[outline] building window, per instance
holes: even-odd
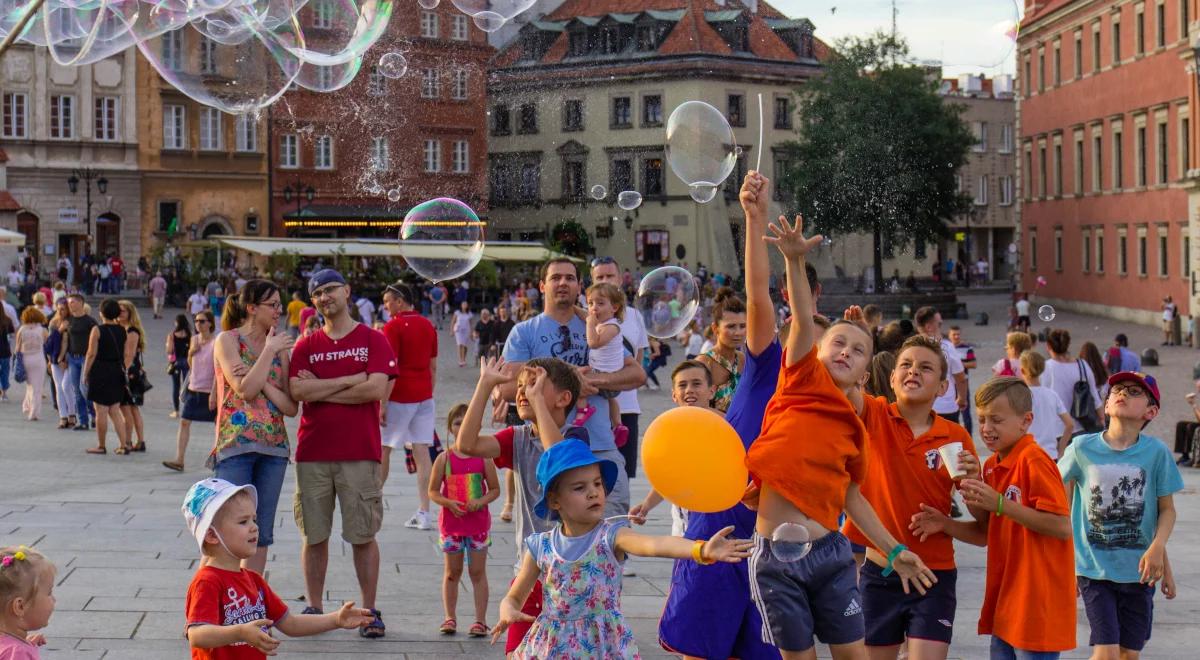
[[[1121,60],[1121,35],[1120,24],[1117,20],[1112,23],[1112,64],[1115,66],[1120,64]]]
[[[424,148],[423,152],[424,158],[424,170],[428,173],[437,173],[441,171],[441,150],[439,141],[431,139],[424,140]]]
[[[466,100],[468,96],[469,73],[467,69],[454,69],[453,80],[452,100]]]
[[[977,206],[986,206],[988,203],[988,186],[989,180],[987,175],[982,175],[978,177],[977,182],[974,200],[974,204]]]
[[[332,0],[317,0],[314,5],[312,27],[322,29],[330,29],[333,27],[334,7]]]
[[[117,141],[119,134],[119,98],[111,96],[99,96],[94,99],[95,119],[94,123],[95,139],[102,141]]]
[[[1024,167],[1022,172],[1023,180],[1023,189],[1024,197],[1027,201],[1033,199],[1033,174],[1032,147],[1026,144],[1024,156]]]
[[[1160,48],[1164,47],[1166,43],[1165,5],[1161,1],[1156,7],[1156,46]]]
[[[657,127],[662,125],[663,119],[663,109],[662,96],[657,94],[652,95],[647,95],[642,97],[642,127]]]
[[[791,99],[785,96],[777,96],[775,99],[775,120],[774,125],[776,129],[789,130],[792,128],[792,116]]]
[[[333,137],[328,135],[317,136],[314,145],[314,168],[322,170],[330,170],[334,168],[334,146]]]
[[[1190,167],[1190,119],[1186,117],[1182,117],[1180,123],[1179,176],[1181,178],[1185,178]]]
[[[610,163],[610,192],[617,193],[634,189],[633,170],[632,160],[626,158],[613,159]]]
[[[214,151],[222,149],[223,145],[222,132],[222,119],[220,111],[210,107],[201,107],[199,117],[199,149],[207,151]]]
[[[1045,53],[1044,49],[1039,50],[1038,59],[1038,90],[1040,94],[1045,91],[1046,75],[1046,70]]]
[[[1104,243],[1103,228],[1096,228],[1095,233],[1095,243],[1096,273],[1101,274],[1103,273],[1105,268],[1104,255]]]
[[[1053,51],[1053,77],[1055,86],[1061,85],[1061,45],[1055,44]]]
[[[298,137],[296,134],[284,134],[280,136],[279,150],[280,148],[279,159],[281,168],[299,168]]]
[[[1083,39],[1081,31],[1076,31],[1074,38],[1073,65],[1073,77],[1077,80],[1082,77],[1083,67]]]
[[[1137,229],[1138,269],[1138,275],[1144,277],[1148,274],[1148,264],[1147,227],[1140,227]]]
[[[440,94],[440,83],[439,70],[428,68],[422,70],[421,97],[431,99],[438,98]]]
[[[422,11],[420,17],[421,36],[425,38],[436,39],[439,37],[439,18],[438,14],[432,11]]]
[[[207,37],[202,35],[199,42],[200,72],[206,74],[213,74],[217,72],[216,59],[216,43]]]
[[[1075,139],[1074,168],[1073,178],[1074,184],[1074,194],[1078,195],[1083,193],[1084,167],[1084,140],[1082,135],[1077,135]]]
[[[1089,272],[1091,268],[1091,253],[1092,247],[1090,229],[1081,229],[1081,236],[1082,260],[1082,272],[1085,273]]]
[[[1098,73],[1101,69],[1101,25],[1099,19],[1093,24],[1092,35],[1092,69],[1093,73]]]
[[[589,39],[586,30],[571,30],[568,35],[568,56],[582,56],[587,54],[590,49]]]
[[[628,128],[632,127],[632,105],[631,98],[623,96],[612,98],[612,114],[610,124],[610,128]]]
[[[1166,225],[1160,225],[1157,230],[1158,246],[1158,272],[1159,276],[1164,278],[1169,276],[1169,268],[1168,229]]]
[[[386,79],[376,67],[372,67],[368,77],[368,95],[375,97],[380,97],[385,95],[387,90]]]
[[[1001,125],[1001,141],[999,149],[999,152],[1005,154],[1012,153],[1014,145],[1014,128],[1012,124],[1005,123]]]
[[[187,132],[185,106],[169,104],[163,106],[163,149],[172,150],[180,150],[185,149],[187,145],[186,138]]]
[[[23,93],[7,92],[3,94],[3,138],[24,138],[28,137],[27,126],[27,95]]]
[[[745,96],[742,94],[727,94],[727,117],[731,125],[737,127],[744,127],[746,124],[745,111]]]
[[[517,133],[522,134],[536,134],[538,131],[538,123],[537,108],[536,104],[530,103],[526,103],[521,106],[519,110],[519,120]]]
[[[1162,121],[1157,124],[1156,157],[1156,179],[1157,183],[1162,184],[1168,183],[1168,127],[1166,122]]]
[[[1183,236],[1181,246],[1181,264],[1182,276],[1185,278],[1191,278],[1191,263],[1190,238],[1186,225],[1182,228]]]
[[[1048,190],[1048,169],[1047,148],[1043,143],[1039,148],[1039,166],[1039,189],[1038,193],[1039,198],[1046,198]]]
[[[451,40],[466,41],[469,39],[469,29],[467,16],[460,14],[455,14],[452,19]]]
[[[971,125],[972,130],[975,140],[972,150],[977,153],[987,152],[988,146],[988,126],[986,122],[978,121],[974,121]]]
[[[1143,55],[1145,52],[1145,19],[1143,11],[1138,10],[1135,15],[1135,50],[1137,55]]]
[[[1179,0],[1180,28],[1180,38],[1186,40],[1189,36],[1190,28],[1189,24],[1190,18],[1190,4],[1191,0]]]
[[[161,40],[162,62],[164,67],[173,71],[180,71],[184,69],[183,56],[183,30],[186,28],[180,28],[166,32],[162,35]]]
[[[583,130],[584,126],[583,121],[583,101],[579,99],[569,99],[564,102],[562,122],[563,124],[562,130],[565,132]]]
[[[390,151],[388,139],[385,137],[374,137],[372,140],[370,161],[372,169],[379,171],[387,171],[390,167]]]
[[[1063,269],[1063,249],[1062,228],[1059,227],[1054,229],[1054,268],[1056,272],[1061,272]]]
[[[540,163],[526,163],[522,165],[521,173],[520,188],[521,201],[529,203],[536,202],[540,196]]]
[[[1102,135],[1097,131],[1093,136],[1092,167],[1092,192],[1098,193],[1102,192],[1103,150]]]
[[[73,129],[74,97],[69,95],[52,95],[50,99],[50,118],[49,137],[56,139],[70,139],[74,137]]]
[[[511,133],[511,121],[509,109],[507,105],[496,105],[492,112],[492,135],[507,135]]]
[[[453,142],[452,161],[452,171],[457,174],[464,174],[469,172],[469,143],[465,140],[457,140]]]
[[[586,184],[586,154],[582,155],[563,156],[562,198],[570,200],[580,200],[584,198],[584,192]]]
[[[1147,185],[1147,133],[1145,125],[1136,127],[1135,138],[1135,166],[1136,170],[1135,181],[1135,186],[1139,187],[1143,187]]]
[[[774,177],[776,182],[783,182],[791,168],[791,161],[777,154],[774,159]],[[775,201],[792,201],[792,194],[786,189],[786,185],[774,185],[774,197]]]
[[[1029,57],[1027,54],[1024,61],[1024,70],[1025,74],[1021,82],[1023,88],[1025,93],[1025,97],[1028,98],[1032,95],[1032,75],[1031,62]]]
[[[661,157],[644,157],[642,163],[642,194],[647,197],[656,196],[660,196],[664,194],[663,160]]]
[[[745,154],[736,156],[734,169],[724,183],[724,197],[727,202],[737,202],[742,182],[746,176],[747,168]]]
[[[1013,176],[1002,176],[1000,179],[1000,195],[999,204],[1002,206],[1008,206],[1012,205],[1014,199],[1013,190]]]
[[[1123,185],[1123,133],[1118,130],[1113,132],[1113,189],[1118,191],[1122,189]]]
[[[1123,276],[1128,274],[1127,265],[1127,229],[1123,227],[1118,228],[1118,249],[1117,262],[1118,274]]]
[[[1054,168],[1055,184],[1054,193],[1056,197],[1061,197],[1063,190],[1063,151],[1061,143],[1054,144]]]
[[[157,231],[162,232],[168,232],[173,223],[177,228],[181,226],[180,211],[180,202],[176,201],[159,201],[157,204]]]
[[[1036,273],[1038,270],[1038,252],[1037,235],[1036,228],[1030,228],[1029,233],[1030,247],[1029,251],[1030,257],[1030,271]]]
[[[257,152],[257,121],[250,115],[244,114],[238,116],[235,125],[235,132],[236,150],[240,152]]]

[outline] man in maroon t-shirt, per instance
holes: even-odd
[[[397,359],[398,375],[379,418],[383,430],[382,482],[387,482],[391,451],[411,444],[417,472],[420,507],[405,526],[425,530],[433,528],[429,513],[428,486],[432,462],[428,448],[434,441],[436,408],[433,396],[438,351],[437,334],[432,324],[414,309],[415,296],[410,287],[402,282],[387,286],[383,294],[383,303],[391,317],[383,331]]]
[[[123,285],[124,279],[124,266],[123,261],[120,256],[116,254],[112,254],[109,261],[113,288],[111,292],[116,293],[121,293],[124,289]]]
[[[379,421],[380,401],[388,395],[390,380],[396,376],[396,360],[384,335],[352,319],[349,311],[350,289],[339,272],[327,268],[312,275],[308,286],[311,299],[326,321],[322,329],[301,338],[295,345],[289,369],[290,389],[295,400],[303,402],[295,457],[297,485],[294,504],[296,521],[304,540],[301,557],[308,603],[305,613],[321,613],[335,500],[341,505],[343,539],[352,545],[354,564],[361,592],[361,605],[372,610],[375,619],[359,630],[362,637],[375,638],[384,636],[384,625],[375,606],[380,557],[375,537],[381,525],[383,510],[380,476],[381,440]]]

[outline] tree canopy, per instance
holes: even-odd
[[[839,42],[823,76],[810,80],[798,92],[798,138],[786,145],[790,165],[779,186],[814,230],[830,234],[868,232],[874,236],[874,272],[877,288],[882,286],[883,249],[901,250],[915,240],[931,240],[947,234],[947,223],[970,209],[970,199],[958,191],[955,174],[966,161],[975,138],[962,118],[965,105],[949,103],[938,92],[941,72],[906,63],[907,45],[882,32],[866,37],[850,37]]]

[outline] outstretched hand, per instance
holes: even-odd
[[[368,624],[374,620],[374,616],[370,609],[356,608],[354,601],[346,601],[336,613],[334,619],[335,623],[339,628],[346,629],[352,629],[361,627]]]
[[[480,361],[480,384],[485,386],[490,389],[496,386],[509,382],[512,378],[507,368],[507,364],[503,357],[492,357]]]
[[[781,215],[776,223],[771,223],[768,227],[769,236],[764,236],[764,240],[775,245],[786,259],[802,259],[823,241],[823,236],[817,235],[806,239],[803,234],[803,217],[797,213],[794,224],[789,224],[785,217]]]
[[[919,594],[925,595],[926,589],[931,588],[938,579],[916,554],[908,550],[904,550],[897,555],[892,564],[894,570],[901,577],[902,585],[905,594],[910,593],[910,586],[916,588]]]
[[[753,541],[728,537],[734,530],[734,526],[727,526],[716,533],[702,546],[702,556],[708,560],[721,561],[729,563],[737,563],[749,556],[750,550],[753,546]]]
[[[524,622],[527,623],[535,621],[535,617],[521,611],[520,604],[514,602],[510,597],[506,597],[500,602],[499,615],[499,619],[492,631],[491,645],[494,644],[511,625]]]
[[[923,542],[932,535],[944,533],[946,525],[952,520],[939,510],[922,503],[920,512],[913,514],[909,528],[918,539]]]

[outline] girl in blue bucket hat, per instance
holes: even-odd
[[[597,458],[582,440],[568,438],[550,447],[540,458],[536,472],[544,493],[533,509],[539,517],[560,522],[553,530],[527,536],[521,570],[500,606],[500,620],[493,632],[493,643],[511,625],[521,621],[534,623],[512,658],[638,658],[633,632],[620,615],[621,566],[627,555],[688,559],[707,566],[719,561],[737,563],[749,555],[751,541],[728,538],[734,527],[722,528],[707,541],[639,534],[629,530],[627,522],[604,518],[605,499],[617,480],[618,468],[614,462]],[[543,584],[545,603],[542,614],[535,618],[520,611],[539,576]]]

